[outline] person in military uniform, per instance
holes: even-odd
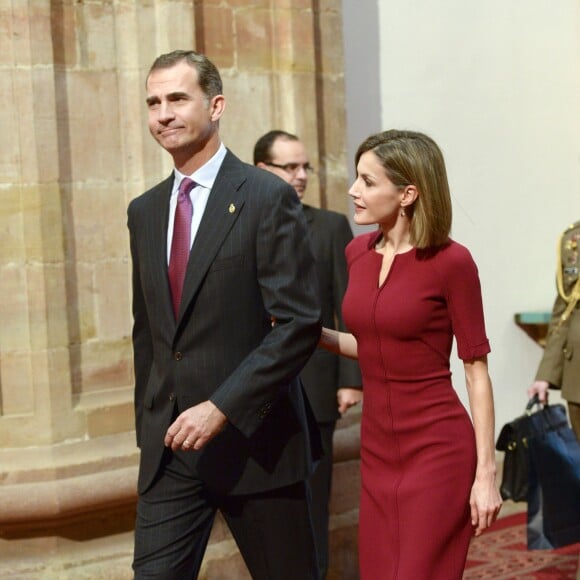
[[[548,388],[561,389],[563,398],[567,401],[571,425],[578,439],[580,440],[580,280],[579,272],[580,264],[580,220],[565,229],[557,245],[559,254],[556,274],[558,293],[553,307],[544,354],[537,371],[535,381],[528,390],[528,397],[538,394],[540,402],[545,403],[548,398]]]

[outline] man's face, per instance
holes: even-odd
[[[199,86],[197,70],[185,62],[180,62],[171,67],[152,71],[147,80],[147,89],[148,121],[150,132],[159,144],[175,157],[186,158],[201,150],[217,132],[219,119],[223,111],[224,105],[223,96],[219,95],[209,100]]]
[[[274,143],[271,151],[272,159],[271,161],[272,165],[259,163],[258,166],[274,173],[294,187],[298,197],[302,200],[307,186],[308,178],[308,171],[310,167],[309,160],[303,143],[299,141],[295,141],[279,138]]]

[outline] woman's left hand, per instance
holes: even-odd
[[[470,497],[471,521],[475,531],[475,536],[478,536],[496,520],[501,508],[502,500],[496,484],[495,474],[491,474],[482,476],[476,474],[475,480],[473,484]]]

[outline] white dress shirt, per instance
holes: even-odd
[[[173,233],[175,214],[180,183],[186,177],[191,178],[196,184],[189,194],[193,207],[193,212],[191,225],[190,248],[191,248],[197,234],[209,196],[218,172],[225,157],[227,151],[223,143],[220,143],[220,147],[211,159],[191,175],[185,175],[175,168],[174,171],[175,176],[170,200],[169,217],[167,240],[167,263],[169,263]]]

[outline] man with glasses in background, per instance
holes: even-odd
[[[300,375],[321,433],[324,456],[310,479],[312,495],[312,513],[321,580],[326,578],[328,570],[328,539],[329,507],[332,473],[332,441],[337,419],[350,407],[357,404],[362,399],[361,378],[357,362],[330,353],[322,349],[316,349]],[[344,330],[341,307],[347,281],[347,272],[344,249],[353,237],[347,217],[339,213],[302,204],[303,209],[309,229],[318,277],[323,326]],[[264,135],[256,142],[254,150],[254,165],[275,174],[294,187],[298,197],[302,202],[309,176],[313,171],[304,145],[297,136],[280,130],[273,130]]]

